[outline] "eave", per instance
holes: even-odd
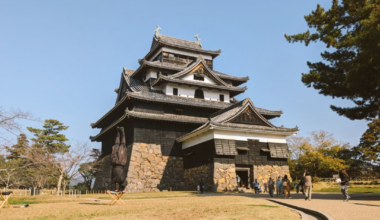
[[[242,87],[224,86],[216,85],[205,83],[189,81],[190,80],[182,80],[174,79],[164,76],[159,75],[161,76],[151,84],[152,87],[161,85],[163,83],[168,83],[168,82],[180,85],[186,85],[191,87],[204,88],[213,89],[221,91],[227,91],[231,93],[231,97],[235,96],[246,91],[248,87]]]
[[[158,41],[157,42],[145,56],[144,59],[148,60],[152,58],[151,56],[155,54],[161,47],[167,47],[176,49],[185,50],[191,52],[193,52],[206,55],[210,55],[213,59],[221,54],[221,50],[220,49],[215,51],[216,50],[210,50],[198,49],[184,46],[173,44],[166,42],[160,41],[158,37]]]
[[[126,108],[124,115],[110,125],[104,129],[97,135],[93,137],[90,137],[90,140],[93,141],[97,140],[100,137],[115,126],[122,121],[127,118],[132,118],[148,120],[163,121],[171,122],[175,123],[196,124],[202,124],[206,122],[208,118],[204,118],[189,116],[180,115],[168,114],[160,114],[148,113],[142,112],[130,111]]]

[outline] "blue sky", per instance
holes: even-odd
[[[115,103],[116,95],[113,90],[119,85],[120,75],[123,67],[138,69],[138,59],[143,57],[149,50],[156,25],[160,25],[162,34],[188,40],[195,40],[194,35],[199,34],[204,49],[222,49],[222,54],[214,60],[214,69],[228,74],[240,76],[249,76],[248,91],[236,98],[241,99],[250,97],[256,106],[274,110],[283,110],[284,114],[279,118],[272,120],[275,125],[289,127],[299,126],[299,136],[305,136],[310,132],[316,130],[325,130],[334,134],[336,139],[353,145],[358,144],[361,135],[366,129],[366,121],[352,121],[338,115],[330,109],[329,105],[350,106],[350,102],[319,95],[317,91],[301,84],[301,72],[308,72],[306,61],[320,61],[320,53],[326,49],[322,43],[312,44],[306,47],[302,44],[288,44],[283,35],[304,32],[308,26],[302,17],[315,9],[317,2],[328,8],[333,0],[243,1],[176,1],[172,0],[152,1],[97,1],[93,0],[69,1],[36,1],[0,0],[0,106],[5,109],[16,108],[31,112],[42,120],[51,118],[59,120],[70,127],[65,133],[71,141],[89,141],[89,135],[96,135],[99,131],[90,127],[90,123],[94,122],[107,112]],[[33,122],[23,122],[24,126],[42,127],[42,123]],[[100,143],[93,143],[93,147],[99,147]]]

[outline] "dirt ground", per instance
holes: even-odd
[[[176,194],[172,192],[170,193],[143,194],[125,195],[124,204],[117,204],[113,206],[108,205],[109,200],[105,200],[105,195],[98,196],[92,195],[74,199],[70,198],[59,198],[52,196],[39,197],[36,201],[30,201],[30,208],[4,208],[0,211],[1,219],[37,219],[39,220],[48,219],[126,219],[130,220],[137,219],[222,219],[282,219],[301,219],[298,213],[263,199],[246,197],[242,194],[229,195],[212,193],[201,195],[196,195],[189,193],[180,193]],[[14,203],[28,203],[28,198],[15,198]]]

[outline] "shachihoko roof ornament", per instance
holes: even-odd
[[[196,42],[202,49],[202,45],[200,41],[202,40],[199,38],[199,34],[197,34],[193,37],[195,37],[197,41]]]
[[[158,38],[162,35],[158,32],[162,30],[159,25],[157,25],[155,31],[155,37]]]

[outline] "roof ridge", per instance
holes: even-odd
[[[225,112],[234,108],[242,103],[247,99],[249,98],[246,98],[226,108],[220,110],[211,114],[209,117],[210,119],[216,117],[216,116]]]
[[[160,34],[161,35],[157,38],[160,39],[162,37],[172,38],[173,39],[185,41],[196,44],[197,45],[201,48],[202,48],[196,41],[192,41],[179,38],[169,36]]]

